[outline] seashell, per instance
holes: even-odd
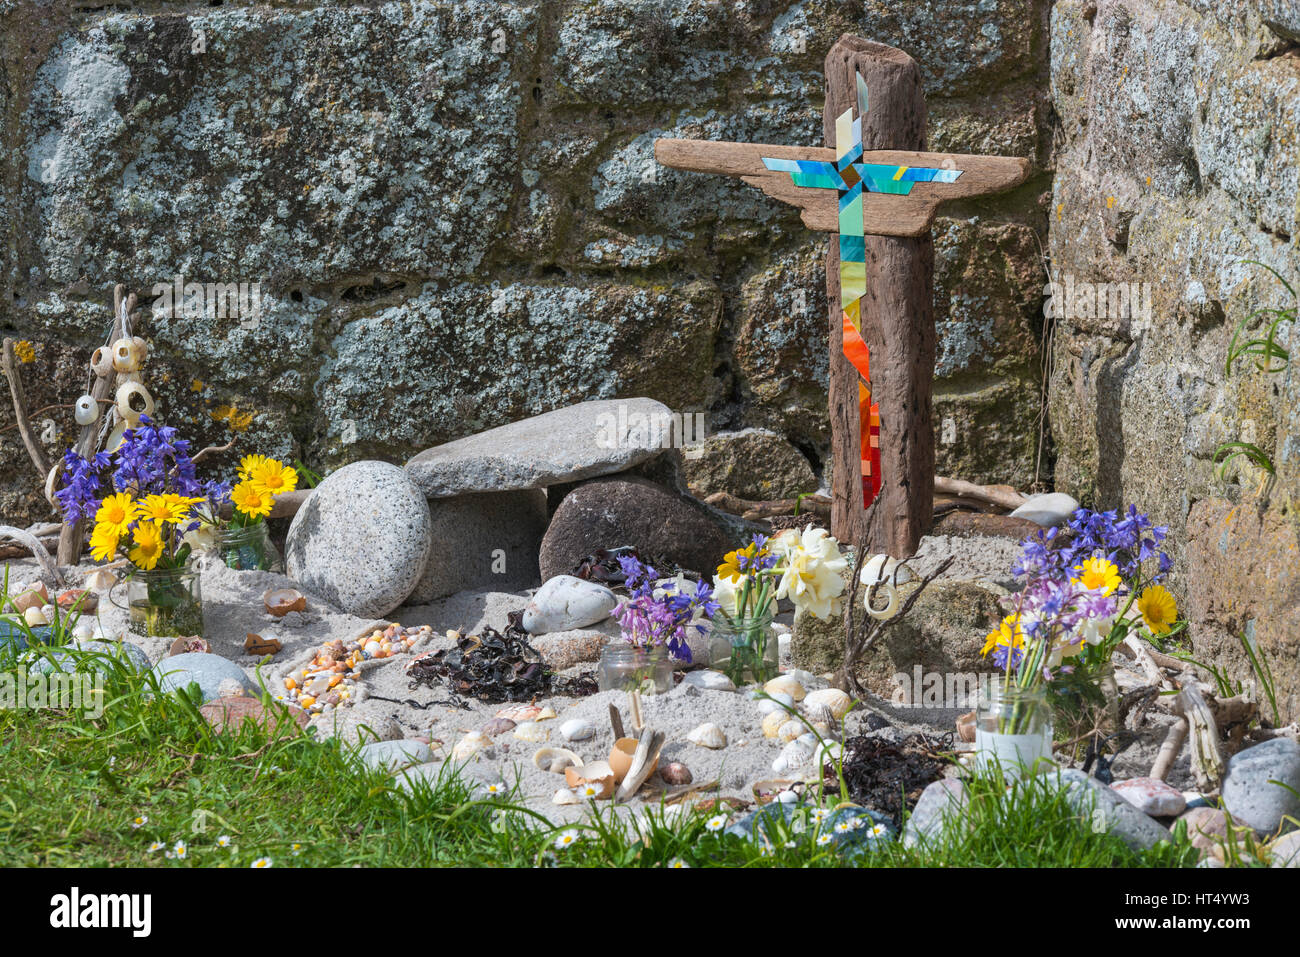
[[[530,704],[516,704],[498,710],[494,716],[511,720],[517,723],[533,721],[542,714],[542,709]]]
[[[833,688],[825,688],[810,693],[805,699],[803,705],[809,714],[820,720],[826,720],[817,714],[818,709],[824,708],[829,709],[832,719],[836,721],[841,719],[848,713],[852,706],[852,700],[846,692]]]
[[[549,706],[544,706],[538,713],[533,720],[540,721],[557,718],[557,714],[553,708]]]
[[[131,382],[127,382],[120,386],[116,393],[116,406],[118,414],[121,420],[134,428],[141,415],[151,415],[155,407],[153,398],[142,384]]]
[[[377,656],[381,652],[382,647],[378,641],[370,640],[364,647],[364,653],[372,658]]]
[[[170,647],[168,654],[170,656],[187,653],[210,653],[210,646],[207,641],[197,636],[178,637]]]
[[[804,687],[794,678],[788,675],[781,675],[766,682],[763,690],[770,695],[774,693],[781,693],[789,695],[796,702],[800,701],[807,695]]]
[[[485,735],[480,732],[470,732],[460,739],[453,748],[452,753],[453,759],[460,761],[466,760],[483,751],[489,750],[492,746],[491,740]]]
[[[902,584],[913,580],[916,576],[906,564],[884,554],[878,554],[868,559],[862,568],[859,577],[861,584],[869,587],[876,583],[884,581],[894,585]]]
[[[705,723],[700,725],[688,734],[688,740],[698,746],[713,749],[721,749],[727,747],[727,739],[725,733],[715,723]]]
[[[90,363],[90,367],[96,376],[103,378],[107,377],[114,371],[113,362],[113,350],[109,347],[99,347],[93,353]]]
[[[705,690],[728,691],[735,691],[736,687],[733,681],[726,675],[721,672],[712,670],[690,671],[684,678],[682,683],[694,686]]]
[[[580,756],[573,752],[562,748],[544,747],[535,752],[533,756],[533,764],[540,769],[554,773],[564,773],[568,767],[583,768],[583,762]]]
[[[625,737],[616,740],[609,756],[608,762],[614,773],[616,783],[622,783],[630,769],[639,743],[638,739]],[[653,774],[658,764],[657,758],[649,773]]]
[[[44,490],[45,497],[48,503],[53,507],[59,507],[59,503],[55,496],[56,487],[63,473],[63,464],[61,461],[52,467],[46,479]]]
[[[533,743],[540,743],[546,741],[549,737],[549,730],[543,725],[535,721],[525,721],[517,723],[512,735],[517,739]]]
[[[29,627],[39,627],[50,623],[46,617],[42,607],[38,606],[32,606],[24,610],[24,620]]]
[[[780,726],[777,733],[777,738],[780,742],[784,743],[796,740],[805,734],[805,727],[803,723],[796,719],[789,719]]]
[[[778,692],[771,695],[771,700],[765,699],[758,703],[757,708],[762,715],[777,712],[785,713],[786,708],[794,708],[796,703],[793,697],[783,692]]]
[[[493,718],[485,724],[481,730],[483,734],[492,737],[513,730],[516,726],[515,722],[506,718]]]
[[[838,735],[838,727],[826,722],[818,721],[814,721],[812,725],[814,732],[823,738],[831,738]]]
[[[267,613],[275,617],[282,617],[292,611],[301,612],[306,609],[306,602],[305,595],[292,588],[281,588],[277,589],[271,589],[264,593],[263,598],[264,607]]]
[[[971,711],[967,713],[959,716],[956,720],[956,729],[959,740],[969,743],[975,741],[976,735],[976,711]]]
[[[98,597],[85,589],[69,589],[59,594],[57,601],[59,607],[66,610],[77,610],[80,614],[92,615],[96,612],[98,605]]]
[[[552,800],[555,805],[573,805],[582,803],[582,798],[578,797],[570,788],[560,788],[556,792]]]
[[[43,583],[38,581],[29,588],[22,591],[12,602],[18,611],[25,612],[30,608],[40,608],[49,603],[48,591]]]
[[[575,718],[565,722],[560,727],[560,732],[566,740],[575,742],[587,740],[594,736],[595,728],[587,721]]]
[[[86,578],[85,583],[86,587],[95,591],[105,591],[111,588],[117,581],[116,575],[108,569],[100,568],[90,573]]]
[[[221,681],[218,686],[218,698],[240,697],[244,697],[244,690],[240,681],[233,678],[228,678]]]
[[[112,348],[112,366],[115,371],[122,373],[136,372],[140,365],[140,352],[133,338],[121,338],[114,342]]]
[[[823,679],[812,673],[803,669],[792,668],[784,672],[784,674],[800,682],[806,690],[816,687],[823,687],[825,683]]]
[[[76,424],[84,426],[92,424],[98,420],[99,414],[99,405],[91,395],[82,395],[74,402],[74,420]]]
[[[813,774],[819,777],[825,765],[841,761],[843,753],[843,747],[837,742],[822,742],[813,753]]]
[[[797,740],[787,744],[782,750],[771,766],[773,771],[778,774],[784,774],[792,770],[802,767],[807,764],[812,756],[812,750]]]
[[[687,766],[680,762],[671,762],[659,768],[658,774],[665,783],[671,786],[679,786],[689,784],[693,781],[693,775]]]
[[[758,804],[766,804],[774,800],[783,803],[793,803],[793,801],[787,801],[785,795],[791,795],[796,802],[799,794],[791,788],[800,783],[793,779],[777,779],[775,780],[762,780],[754,783],[751,789]]]
[[[775,710],[766,714],[762,722],[762,730],[765,738],[774,739],[778,737],[779,730],[789,719],[788,713],[782,710]]]
[[[886,582],[874,588],[868,589],[864,595],[863,602],[867,612],[870,616],[878,620],[886,620],[892,618],[896,613],[900,605],[900,601],[897,588]]]
[[[80,622],[72,629],[72,635],[76,640],[85,641],[93,640],[94,636],[94,629],[90,624]]]
[[[600,786],[600,790],[593,798],[599,800],[606,799],[613,795],[615,786],[615,775],[608,762],[598,761],[578,767],[570,766],[564,770],[566,782],[570,788],[576,789],[589,784],[596,784]],[[584,799],[578,794],[579,803]]]

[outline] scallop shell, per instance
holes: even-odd
[[[536,720],[542,713],[543,709],[531,704],[516,704],[501,709],[496,712],[494,717],[505,718],[519,723]]]
[[[787,675],[781,675],[767,682],[764,686],[764,691],[769,694],[782,693],[789,695],[797,702],[803,700],[806,694],[804,687],[795,679]]]
[[[775,712],[785,713],[785,708],[793,708],[796,703],[793,697],[780,691],[771,695],[771,699],[760,700],[757,707],[761,714],[769,714]]]
[[[812,756],[812,750],[796,740],[791,742],[784,747],[781,752],[771,765],[773,771],[778,774],[783,774],[806,765]]]
[[[263,604],[266,612],[275,617],[282,617],[292,611],[301,612],[306,609],[306,597],[300,592],[291,588],[269,589],[263,596]]]
[[[492,742],[488,737],[480,732],[470,732],[460,739],[452,749],[452,756],[455,760],[462,761],[492,747]]]
[[[85,587],[94,591],[105,591],[111,588],[117,581],[116,575],[108,569],[100,568],[90,573],[85,580]]]
[[[848,713],[852,706],[852,700],[849,695],[840,689],[830,688],[825,688],[810,693],[804,700],[803,705],[810,715],[816,715],[817,709],[826,708],[830,711],[832,718],[837,721],[841,719]]]
[[[583,768],[583,762],[580,756],[569,750],[561,748],[544,747],[535,752],[533,756],[533,764],[540,769],[554,773],[564,773],[568,767]]]
[[[40,606],[32,606],[24,610],[24,619],[26,624],[30,627],[39,627],[50,623],[46,617],[44,612]]]
[[[784,724],[789,720],[789,715],[783,710],[775,710],[765,715],[762,724],[762,730],[765,738],[772,739],[776,739],[780,728]]]
[[[721,749],[726,747],[728,742],[725,734],[720,727],[713,723],[705,723],[700,725],[688,734],[688,740],[698,746],[713,749]]]
[[[484,725],[481,730],[487,736],[492,737],[513,730],[516,726],[515,722],[506,718],[493,718]]]
[[[533,743],[540,743],[546,741],[549,737],[549,730],[543,725],[535,721],[524,721],[517,723],[513,731],[513,736],[520,740]]]
[[[557,718],[557,713],[551,706],[544,706],[538,713],[533,720],[540,721]]]

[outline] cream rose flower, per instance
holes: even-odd
[[[838,543],[824,528],[810,527],[801,532],[786,529],[773,539],[773,549],[778,555],[777,569],[781,576],[775,594],[775,598],[789,598],[796,606],[823,620],[840,611],[840,597],[844,591],[843,572],[847,566],[847,560],[842,554]]]

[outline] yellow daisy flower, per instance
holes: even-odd
[[[105,562],[112,560],[116,555],[120,538],[120,532],[116,526],[106,522],[100,522],[94,528],[89,542],[92,556],[96,561]]]
[[[257,490],[267,492],[273,495],[294,490],[297,484],[298,478],[296,471],[292,467],[286,466],[277,460],[265,459],[253,469],[248,480]]]
[[[176,524],[185,521],[189,506],[183,497],[151,494],[136,503],[134,517],[141,522],[161,524],[166,523]]]
[[[155,568],[163,553],[163,541],[161,528],[157,525],[149,522],[140,522],[136,527],[133,534],[134,543],[135,547],[128,552],[129,559],[138,567],[145,570],[151,570]]]
[[[1107,559],[1100,557],[1095,557],[1086,560],[1072,570],[1077,574],[1071,583],[1090,590],[1101,590],[1104,595],[1111,595],[1118,588],[1122,581],[1117,567]]]
[[[1175,599],[1163,586],[1155,585],[1146,588],[1136,601],[1138,611],[1142,614],[1145,623],[1153,634],[1166,634],[1177,619],[1177,609]]]
[[[238,475],[240,480],[246,480],[250,478],[254,470],[261,466],[264,462],[268,461],[267,457],[257,454],[251,454],[244,456],[241,460]]]
[[[758,549],[752,541],[751,544],[742,549],[733,550],[724,556],[724,561],[717,569],[717,578],[723,578],[739,582],[746,574],[740,565],[743,558],[746,566],[752,570],[758,558],[766,556],[768,552],[767,548]]]
[[[231,498],[234,508],[245,515],[265,517],[269,515],[272,509],[273,499],[270,493],[257,487],[250,481],[239,482],[232,490]]]
[[[134,517],[134,504],[129,493],[118,493],[106,497],[101,503],[95,515],[97,526],[107,526],[115,531],[115,537],[123,534]]]
[[[1006,646],[1009,650],[1023,648],[1023,633],[1019,627],[1018,618],[1014,613],[1005,617],[997,628],[988,634],[985,644],[981,652],[981,656],[986,656],[998,646]]]

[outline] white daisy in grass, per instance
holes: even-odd
[[[225,834],[217,838],[216,845],[219,848],[225,848],[230,846],[231,842],[231,838]]]
[[[711,832],[717,832],[721,830],[727,825],[728,819],[726,815],[717,815],[707,820],[705,827]]]
[[[137,817],[132,820],[131,825],[131,829],[138,829],[147,824],[149,820],[147,816],[142,815]]]
[[[489,796],[501,796],[506,794],[507,790],[505,786],[497,781],[484,786],[483,791]]]
[[[158,851],[163,849],[165,845],[162,842],[155,841],[150,844],[148,851],[150,853],[155,853]]]
[[[832,836],[828,834],[822,834],[817,838],[816,842],[818,846],[825,846],[832,842]]]
[[[784,847],[787,849],[793,849],[797,847],[797,842],[794,840],[789,840],[785,842]]]
[[[173,847],[172,850],[173,855],[178,859],[186,859],[188,852],[188,848],[184,841],[177,841]]]
[[[829,816],[830,811],[822,808],[815,808],[811,811],[810,815],[812,823],[819,824]]]
[[[558,849],[566,849],[579,840],[579,833],[575,830],[568,830],[561,833],[557,838],[554,846]]]
[[[685,869],[691,866],[679,857],[675,857],[668,862],[665,866],[671,869]]]
[[[256,869],[262,869],[272,867],[272,860],[268,857],[262,857],[253,861],[250,867]]]
[[[600,794],[603,788],[599,784],[592,782],[587,782],[574,790],[575,795],[581,798],[595,800]]]
[[[292,856],[297,857],[302,853],[303,845],[299,843],[295,843],[291,845],[291,850]]]
[[[888,829],[886,825],[878,823],[873,826],[870,830],[870,834],[874,837],[878,837],[886,835],[888,833]]]
[[[849,833],[857,828],[856,818],[852,820],[844,820],[837,822],[834,829],[838,833],[842,834]]]

